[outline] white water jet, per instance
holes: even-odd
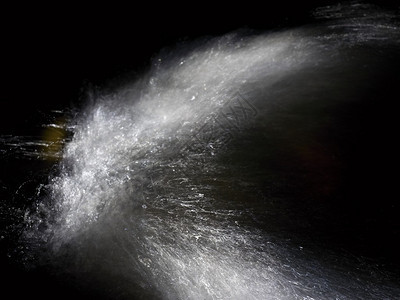
[[[370,278],[358,281],[356,273],[340,267],[335,268],[314,258],[300,248],[292,249],[285,242],[247,223],[253,209],[250,204],[258,197],[249,187],[242,196],[250,203],[248,208],[235,203],[229,191],[236,184],[222,159],[238,139],[250,131],[263,130],[277,107],[297,105],[309,99],[309,95],[323,95],[326,85],[352,90],[352,77],[344,79],[332,78],[336,71],[348,68],[354,61],[353,56],[363,52],[362,47],[382,48],[399,44],[399,31],[389,15],[367,12],[369,17],[355,16],[305,28],[255,35],[239,32],[197,43],[167,55],[162,54],[154,60],[151,69],[138,82],[120,88],[115,94],[98,96],[74,122],[73,138],[65,146],[59,174],[51,179],[47,187],[49,195],[37,205],[37,211],[28,217],[30,226],[23,239],[34,248],[45,249],[45,261],[53,265],[56,270],[74,277],[84,286],[97,286],[110,298],[121,299],[148,297],[159,299],[347,299],[388,298],[400,291],[398,287],[380,286]],[[236,176],[244,186],[252,186],[252,179]],[[336,103],[352,99],[335,98]],[[307,77],[316,81],[304,84]],[[317,103],[321,105],[328,107],[332,103]],[[325,17],[327,10],[318,12]],[[340,10],[332,13],[335,18]]]

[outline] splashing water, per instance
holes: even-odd
[[[279,143],[279,134],[288,129],[287,138],[297,140],[295,150],[306,158],[309,151],[302,146],[302,139],[309,140],[326,116],[316,114],[306,127],[301,128],[279,121],[290,116],[289,108],[312,104],[317,113],[353,101],[351,96],[361,86],[360,72],[350,74],[355,67],[367,62],[372,64],[370,52],[399,47],[399,29],[390,14],[372,11],[364,7],[366,14],[356,14],[354,5],[347,8],[327,8],[318,10],[316,16],[329,18],[327,22],[299,29],[256,35],[240,32],[197,42],[168,54],[161,54],[154,60],[151,68],[139,81],[121,88],[113,94],[97,95],[79,116],[70,121],[73,137],[65,143],[57,175],[52,176],[45,188],[46,195],[37,200],[35,210],[25,215],[26,229],[21,241],[32,249],[32,264],[49,264],[57,272],[73,278],[83,287],[95,287],[103,296],[115,299],[147,298],[168,299],[384,299],[400,293],[400,287],[376,279],[383,274],[377,272],[368,275],[352,267],[357,263],[348,258],[337,264],[337,255],[327,250],[323,259],[311,250],[295,246],[269,231],[263,222],[285,212],[282,207],[272,205],[276,199],[265,196],[265,182],[273,187],[281,174],[275,173],[272,164],[256,168],[250,165],[263,150],[266,156],[279,151],[268,142]],[[259,139],[268,140],[261,150],[250,148]],[[330,166],[324,152],[318,152],[324,164]],[[289,151],[284,140],[282,149]]]

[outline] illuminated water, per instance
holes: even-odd
[[[400,287],[391,274],[366,260],[315,245],[312,239],[322,233],[313,226],[336,221],[339,216],[329,214],[330,206],[319,201],[333,201],[342,187],[347,151],[340,150],[355,133],[348,129],[357,113],[343,113],[362,104],[362,97],[380,74],[379,66],[398,51],[399,29],[391,14],[356,6],[320,9],[315,14],[327,22],[307,27],[270,33],[254,34],[239,32],[179,47],[154,59],[150,70],[135,82],[123,86],[112,93],[96,94],[89,97],[87,106],[76,114],[53,111],[55,121],[46,127],[44,136],[37,139],[9,136],[1,136],[2,154],[54,162],[48,179],[41,177],[31,196],[31,207],[11,212],[23,223],[18,247],[8,255],[29,269],[42,268],[73,285],[111,299],[395,299],[400,293]],[[28,183],[22,183],[16,193],[20,196]]]

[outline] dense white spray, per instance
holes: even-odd
[[[90,274],[84,280],[102,283],[115,299],[138,296],[168,299],[335,299],[373,298],[390,295],[395,292],[388,287],[378,287],[368,280],[360,283],[342,270],[335,270],[297,249],[289,249],[284,242],[246,224],[243,207],[229,202],[229,196],[224,195],[232,183],[220,158],[237,134],[247,128],[255,128],[269,116],[270,110],[278,101],[282,106],[302,101],[302,91],[319,87],[317,83],[286,91],[278,84],[286,78],[298,78],[309,72],[320,72],[323,79],[328,69],[340,66],[347,58],[343,56],[354,46],[395,44],[399,41],[398,30],[387,15],[381,14],[375,17],[346,18],[315,27],[258,35],[238,33],[196,43],[179,54],[161,55],[154,60],[150,71],[138,82],[121,88],[112,95],[99,95],[74,123],[73,138],[65,146],[59,175],[51,179],[47,200],[38,206],[37,216],[30,216],[31,228],[25,235],[25,240],[34,241],[47,249],[46,256],[60,269],[69,274]],[[328,9],[317,13],[324,17],[329,11],[335,18],[341,10]],[[237,115],[228,112],[241,106],[249,115]],[[212,138],[198,140],[212,134]],[[250,199],[257,196],[244,195]]]

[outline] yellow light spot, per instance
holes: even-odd
[[[66,130],[65,125],[66,121],[64,117],[61,117],[56,120],[54,124],[47,125],[42,134],[43,143],[42,150],[42,155],[45,159],[52,160],[59,160],[62,156],[62,151],[64,143],[66,136]]]

